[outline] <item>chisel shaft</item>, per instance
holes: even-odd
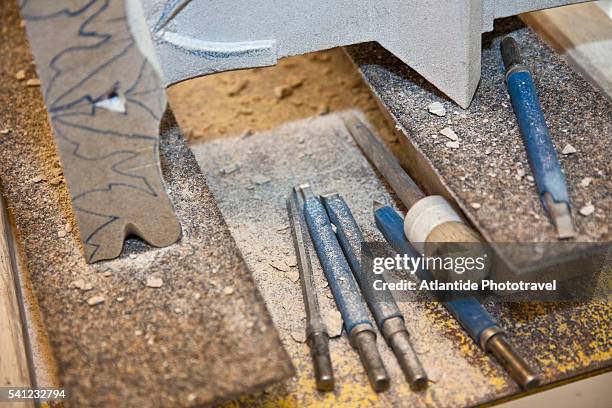
[[[424,387],[427,383],[427,376],[409,339],[409,334],[404,321],[404,317],[401,313],[391,293],[388,289],[375,290],[373,283],[375,279],[384,281],[383,276],[376,276],[363,268],[362,246],[364,242],[363,234],[344,199],[338,194],[322,195],[322,200],[332,223],[336,226],[336,235],[368,305],[382,334],[394,353],[411,386],[416,389]]]
[[[436,243],[473,243],[478,245],[469,245],[473,250],[486,252],[479,234],[466,224],[462,218],[444,197],[438,195],[426,196],[400,165],[394,156],[374,134],[357,117],[351,116],[344,121],[348,130],[365,155],[383,176],[408,210],[404,222],[404,232],[411,243],[420,253],[429,256],[444,255],[442,247]],[[467,279],[480,280],[486,277],[489,271],[485,268],[481,270],[472,269],[461,277]]]
[[[376,333],[370,320],[362,297],[357,284],[332,228],[324,207],[308,185],[303,185],[300,189],[304,202],[304,214],[312,240],[335,300],[343,319],[345,328],[353,346],[357,349],[371,384],[376,391],[382,391],[388,388],[390,381],[376,345]]]
[[[501,52],[506,72],[505,76],[506,84],[524,143],[543,207],[548,213],[556,227],[559,238],[569,238],[576,235],[570,208],[570,199],[565,179],[553,144],[539,100],[531,72],[523,63],[519,48],[515,40],[511,37],[505,37],[501,43]]]
[[[334,387],[333,369],[329,349],[329,336],[321,315],[316,295],[308,242],[310,238],[307,234],[305,220],[301,209],[302,204],[298,194],[294,189],[287,201],[288,211],[296,253],[296,257],[300,274],[300,279],[307,319],[306,334],[307,342],[310,348],[317,388],[320,391],[331,391]]]
[[[448,311],[455,317],[470,336],[482,349],[493,354],[497,360],[520,386],[526,389],[533,388],[539,384],[539,378],[531,368],[512,347],[507,341],[503,330],[499,327],[486,310],[474,297],[468,296],[461,298],[443,302]],[[395,210],[388,206],[375,206],[374,213],[376,224],[385,238],[397,253],[415,257],[419,256],[417,252],[406,239],[403,232],[403,224],[402,219]],[[432,280],[433,277],[428,270],[420,268],[416,273],[418,278],[422,280]]]

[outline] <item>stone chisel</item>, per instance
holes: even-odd
[[[528,158],[540,196],[542,204],[552,220],[556,228],[558,237],[562,239],[574,237],[576,233],[571,213],[570,200],[566,182],[553,144],[539,100],[531,72],[523,63],[519,48],[515,40],[511,37],[506,37],[501,42],[500,47],[505,69],[505,79],[506,85],[518,123]]]
[[[331,221],[336,227],[336,235],[373,316],[382,334],[395,355],[412,389],[420,389],[425,387],[428,380],[427,375],[410,341],[410,336],[405,324],[404,317],[400,311],[389,289],[375,290],[373,284],[374,279],[385,281],[382,276],[374,275],[371,270],[364,269],[362,246],[365,242],[363,235],[346,202],[338,193],[321,196],[321,198]]]
[[[484,351],[493,354],[496,359],[508,372],[513,379],[524,389],[530,389],[539,385],[540,381],[539,377],[507,340],[504,330],[500,328],[490,315],[477,299],[471,296],[466,296],[460,298],[442,302],[447,309],[459,322],[469,335]],[[392,248],[399,254],[405,254],[412,258],[420,256],[405,238],[402,217],[392,208],[375,202],[373,208],[376,225]],[[416,272],[417,277],[422,280],[433,280],[431,272],[420,267]]]
[[[367,312],[366,306],[357,284],[332,228],[330,221],[324,208],[318,197],[314,195],[309,185],[303,185],[299,187],[304,201],[304,216],[316,251],[327,279],[335,301],[342,316],[345,329],[352,345],[357,350],[369,380],[375,391],[380,392],[386,390],[390,384],[390,380],[376,344],[376,332]]]
[[[334,380],[332,363],[329,348],[329,336],[321,315],[315,289],[312,267],[309,250],[307,243],[310,238],[307,231],[303,213],[301,208],[303,204],[300,199],[298,192],[294,189],[287,200],[287,206],[300,276],[300,280],[307,318],[306,337],[311,352],[317,389],[321,391],[332,391],[334,387]]]
[[[426,196],[423,192],[401,166],[393,155],[375,135],[355,115],[344,119],[345,126],[365,155],[374,166],[382,175],[408,210],[404,222],[404,230],[407,238],[419,253],[432,257],[447,255],[444,251],[448,248],[444,243],[466,243],[470,251],[487,252],[486,248],[480,235],[471,228],[445,198],[439,195]],[[465,273],[462,278],[477,281],[484,279],[488,273],[488,269],[484,268],[480,270],[473,269]],[[437,270],[432,273],[437,274]]]

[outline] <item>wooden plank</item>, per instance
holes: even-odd
[[[23,329],[17,294],[15,287],[15,275],[14,262],[9,249],[11,244],[8,235],[10,231],[4,200],[0,196],[0,342],[2,349],[0,356],[0,387],[30,387],[30,381],[27,356],[24,344]],[[21,403],[7,403],[7,407],[15,407],[32,406]]]
[[[612,38],[612,19],[599,7],[593,3],[585,3],[529,13],[522,15],[522,19],[529,25],[556,51],[565,57],[570,65],[592,84],[603,91],[612,100]]]

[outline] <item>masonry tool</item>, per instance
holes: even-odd
[[[393,155],[375,135],[356,116],[350,116],[344,120],[346,127],[365,155],[387,181],[408,210],[404,223],[404,229],[406,236],[419,253],[429,256],[444,255],[437,252],[445,248],[435,243],[483,243],[479,234],[466,224],[463,219],[443,196],[437,195],[426,196],[407,173],[403,169]],[[478,269],[474,268],[462,275],[462,279],[470,279],[477,281],[485,278],[489,272],[487,268]],[[470,247],[486,251],[483,245]]]
[[[306,333],[307,343],[310,348],[317,388],[320,391],[330,391],[334,389],[334,382],[333,369],[329,349],[329,336],[325,325],[321,316],[316,295],[309,249],[307,243],[310,239],[306,230],[304,216],[301,209],[302,205],[298,192],[294,189],[287,200],[288,211],[300,274],[300,280],[307,318]]]
[[[372,387],[378,392],[386,390],[389,386],[390,380],[376,345],[376,333],[373,325],[370,320],[362,297],[357,284],[332,228],[330,221],[322,204],[312,191],[309,185],[300,185],[299,189],[304,201],[304,214],[312,240],[337,305],[341,313],[346,331],[349,336],[351,343],[358,351]]]
[[[552,142],[546,122],[535,87],[532,75],[528,67],[524,63],[518,45],[512,37],[505,37],[501,42],[500,48],[505,68],[505,82],[519,126],[523,141],[534,176],[542,204],[552,220],[557,230],[558,237],[562,239],[575,237],[576,233],[573,222],[569,195],[564,175],[561,169],[555,147]]]
[[[389,289],[375,291],[373,287],[374,274],[362,269],[362,246],[365,242],[363,235],[346,202],[338,193],[321,196],[331,222],[336,226],[336,235],[367,303],[378,325],[380,331],[393,351],[412,388],[417,389],[425,387],[427,383],[427,376],[410,341],[408,331],[405,325],[404,319]],[[378,280],[384,280],[383,276],[375,276]]]
[[[537,386],[540,380],[538,376],[507,341],[504,330],[500,328],[482,305],[474,297],[467,296],[447,301],[442,303],[447,309],[459,322],[476,343],[486,352],[492,353],[497,360],[508,372],[513,379],[524,389],[529,389]],[[402,218],[393,208],[374,202],[374,215],[377,226],[385,238],[397,253],[415,257],[419,256],[418,252],[413,248],[404,235]],[[417,277],[422,280],[430,280],[434,279],[431,273],[426,269],[418,268],[416,272]]]

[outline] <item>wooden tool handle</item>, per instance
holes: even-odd
[[[486,277],[488,273],[488,260],[490,259],[486,245],[478,234],[469,226],[463,220],[443,196],[429,196],[418,201],[407,213],[404,226],[405,234],[408,239],[420,253],[432,258],[472,258],[470,269],[459,270],[455,267],[451,268],[443,267],[431,271],[437,278],[450,281],[460,279],[480,280]],[[473,266],[474,261],[482,257],[481,262],[486,263],[486,267],[480,268]]]
[[[457,221],[449,221],[436,226],[427,237],[424,246],[424,254],[428,257],[439,257],[444,259],[453,258],[461,258],[460,263],[454,262],[455,267],[451,268],[443,267],[431,271],[437,278],[445,281],[466,280],[479,281],[486,278],[489,272],[491,258],[489,252],[488,247],[477,233],[465,223]],[[466,259],[471,259],[469,269],[466,265]],[[463,269],[457,269],[456,265],[462,265]],[[477,264],[475,260],[480,260],[481,264]]]
[[[482,241],[481,237],[470,227],[462,222],[454,221],[450,221],[439,225],[434,228],[427,237],[426,241],[427,243],[460,242],[470,243],[468,242],[478,243]]]

